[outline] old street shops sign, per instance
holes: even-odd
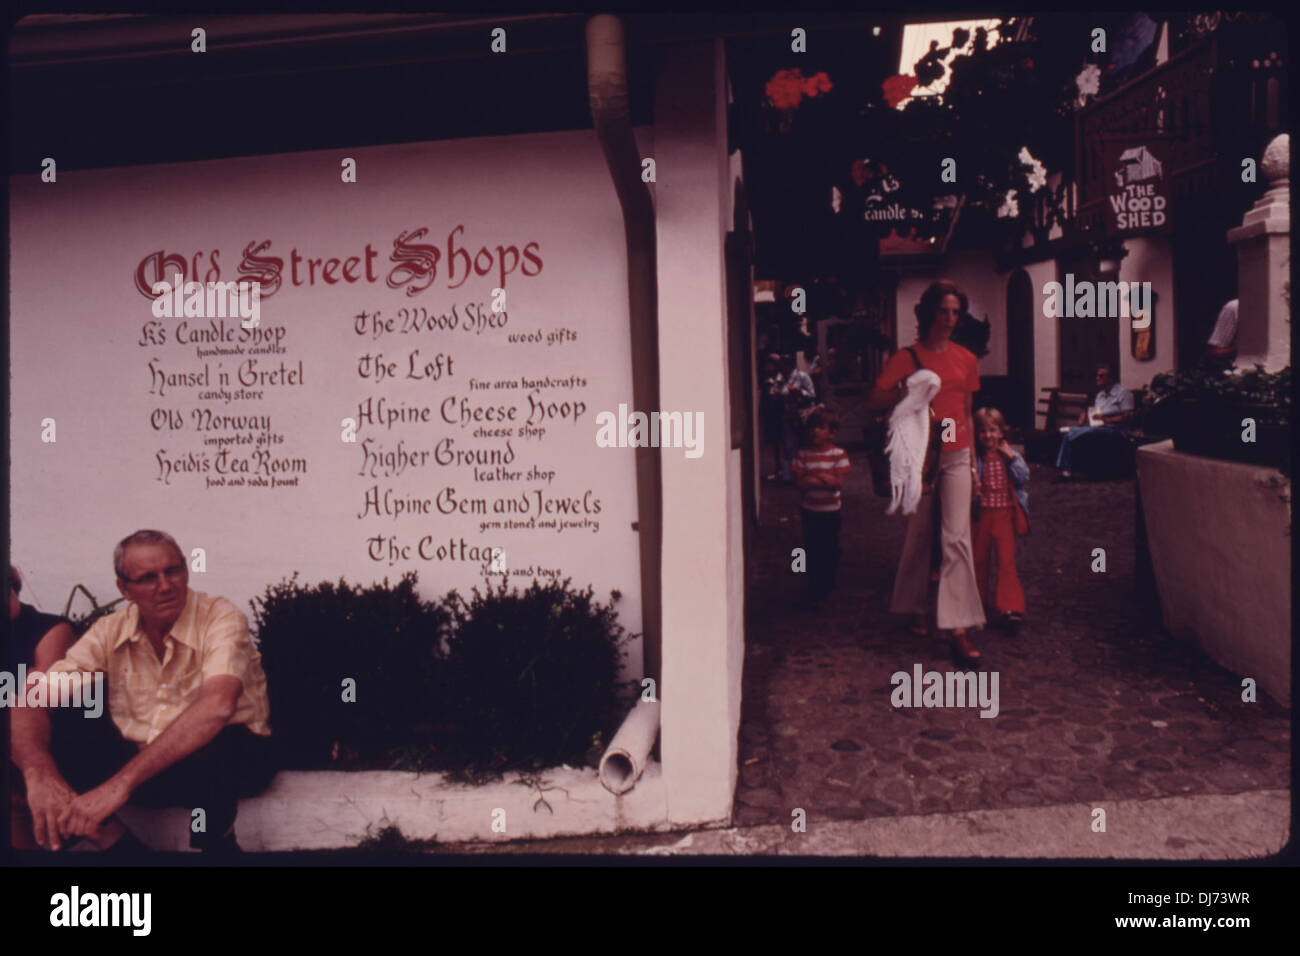
[[[1103,152],[1104,167],[1108,175],[1107,187],[1106,232],[1110,236],[1142,234],[1171,231],[1168,153],[1166,141],[1153,136],[1146,139],[1128,138],[1107,143]]]

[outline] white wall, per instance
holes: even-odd
[[[1175,451],[1169,441],[1138,449],[1137,468],[1152,560],[1165,628],[1176,637],[1195,639],[1207,653],[1238,674],[1255,678],[1260,688],[1289,708],[1291,701],[1292,543],[1288,533],[1292,525],[1291,484],[1275,470]]]
[[[925,288],[938,277],[937,273],[915,273],[907,272],[900,275],[895,294],[895,323],[893,332],[896,350],[915,343],[917,336],[917,323],[914,312],[914,308]]]
[[[1047,283],[1055,281],[1057,269],[1055,259],[1026,265],[1024,268],[1029,277],[1033,291],[1034,317],[1034,358],[1035,378],[1033,389],[1036,411],[1043,387],[1060,387],[1059,347],[1059,325],[1057,319],[1045,317],[1043,313],[1043,288]],[[1011,273],[1004,278],[1009,282]]]
[[[1173,287],[1173,254],[1170,240],[1163,236],[1129,238],[1125,243],[1129,255],[1121,261],[1120,280],[1128,282],[1149,281],[1155,297],[1155,358],[1149,361],[1139,361],[1132,356],[1130,322],[1124,318],[1119,321],[1120,382],[1130,389],[1136,389],[1149,384],[1154,375],[1174,369],[1176,365],[1174,292]]]
[[[980,376],[998,376],[1007,374],[1006,307],[1006,289],[1008,274],[997,272],[992,254],[984,250],[962,250],[951,255],[945,271],[945,276],[958,284],[969,297],[971,314],[980,319],[988,318],[990,324],[989,353],[978,362]]]
[[[979,375],[1005,375],[1007,371],[1006,318],[1006,286],[1008,275],[996,271],[992,254],[982,250],[962,250],[949,253],[939,269],[922,273],[909,273],[901,276],[896,292],[896,345],[901,348],[915,343],[917,324],[914,309],[926,287],[941,278],[955,282],[967,295],[971,312],[978,319],[988,318],[990,325],[989,354],[979,360]]]
[[[658,244],[661,399],[664,408],[704,412],[706,443],[704,456],[693,461],[668,451],[663,454],[663,660],[661,748],[671,821],[680,823],[729,820],[737,770],[737,741],[743,649],[743,553],[741,549],[740,453],[729,449],[724,238],[728,223],[729,199],[723,47],[721,41],[677,47],[666,51],[657,98],[655,139],[658,173],[656,200]]]
[[[207,571],[190,575],[192,588],[228,596],[247,612],[248,599],[295,570],[307,584],[322,580],[368,582],[416,569],[426,597],[483,583],[480,561],[419,558],[420,538],[503,546],[511,571],[546,568],[593,586],[603,601],[614,587],[624,593],[618,615],[630,632],[641,629],[633,448],[598,448],[594,415],[632,401],[623,224],[617,198],[592,130],[302,153],[60,174],[56,185],[21,176],[11,180],[12,552],[41,608],[58,611],[74,583],[85,582],[101,601],[116,596],[110,556],[117,540],[142,526],[166,529],[187,549],[205,548]],[[158,395],[148,363],[172,373],[231,373],[247,356],[207,357],[175,338],[183,319],[162,320],[167,341],[148,341],[144,329],[155,317],[132,278],[141,259],[159,249],[199,258],[202,277],[219,249],[220,279],[233,279],[247,243],[271,239],[266,255],[285,258],[282,287],[261,303],[261,330],[284,330],[283,354],[256,356],[264,367],[303,365],[303,382],[264,386],[257,400],[203,399],[200,388],[175,385]],[[587,382],[543,389],[539,396],[583,401],[588,408],[576,421],[548,421],[544,438],[512,438],[514,478],[480,481],[469,464],[411,466],[393,477],[362,475],[364,439],[424,454],[448,436],[457,450],[504,449],[504,440],[473,437],[473,428],[439,421],[440,404],[451,395],[528,414],[528,387],[479,391],[469,382],[548,377]],[[406,498],[434,499],[444,488],[489,502],[535,494],[582,498],[589,488],[600,499],[599,528],[480,531],[483,518],[537,516],[434,514],[397,517],[366,513],[365,494],[375,484]],[[264,429],[195,430],[204,412],[270,415],[276,456],[303,459],[306,468],[294,486],[207,485],[214,472],[160,475],[157,457],[216,456],[206,438],[259,435]],[[410,307],[438,314],[490,301],[500,276],[491,270],[450,288],[446,236],[460,223],[468,251],[537,242],[541,272],[508,274],[505,328],[402,333],[399,310]],[[444,247],[432,284],[416,296],[388,285],[396,235],[423,227],[430,233],[408,241]],[[290,249],[306,257],[361,257],[367,245],[376,252],[371,282],[358,262],[352,283],[336,279],[292,282]],[[356,443],[344,442],[341,426],[369,398],[433,410],[430,423],[406,422],[389,429],[359,422]],[[419,363],[443,353],[456,364],[439,379],[409,379],[409,356],[419,349]],[[366,540],[383,533],[414,549],[406,559],[371,561]],[[395,378],[361,378],[358,358],[377,352],[398,365]],[[399,319],[395,332],[357,335],[353,318],[363,311]],[[182,428],[155,428],[158,408],[180,412]],[[340,157],[357,159],[358,182],[340,183]],[[42,442],[42,420],[55,419],[57,442]],[[507,335],[542,332],[541,342],[510,343]],[[521,477],[533,466],[556,473],[551,481]],[[548,343],[544,335],[562,327],[578,337]],[[639,645],[627,663],[631,677],[641,674]]]

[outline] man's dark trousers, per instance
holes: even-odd
[[[211,742],[140,785],[131,796],[129,804],[148,807],[178,807],[204,810],[205,832],[190,832],[190,846],[195,849],[207,849],[218,845],[235,820],[239,799],[257,794],[266,788],[275,772],[270,739],[253,733],[243,724],[226,726]],[[106,708],[98,718],[86,719],[79,708],[51,708],[52,754],[63,777],[80,794],[105,782],[140,751],[134,743],[122,737]]]

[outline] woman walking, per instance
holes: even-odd
[[[973,453],[972,394],[980,389],[975,355],[950,340],[960,317],[968,308],[967,296],[952,282],[939,279],[926,289],[915,309],[919,334],[915,346],[896,352],[886,364],[868,401],[868,410],[878,412],[893,407],[906,393],[906,379],[921,366],[939,375],[941,386],[931,404],[935,427],[940,429],[944,439],[935,488],[910,518],[891,600],[891,612],[912,615],[911,633],[919,637],[927,634],[927,600],[931,578],[936,519],[941,557],[938,575],[937,627],[951,631],[953,654],[969,662],[982,658],[969,639],[968,630],[986,625],[974,569],[970,519],[972,497],[978,481]]]

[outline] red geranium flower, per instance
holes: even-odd
[[[813,76],[805,79],[803,83],[803,91],[804,95],[810,98],[814,98],[832,89],[833,85],[825,72],[819,72]]]
[[[800,70],[780,70],[767,83],[765,87],[765,94],[774,107],[778,109],[793,109],[798,107],[803,95],[803,78]]]
[[[800,69],[789,69],[776,72],[765,86],[765,94],[774,108],[784,110],[797,108],[804,97],[814,98],[833,89],[833,85],[826,72],[820,72],[811,77],[804,77]]]
[[[895,108],[902,102],[909,97],[917,82],[916,75],[897,75],[887,79],[881,84],[885,100],[890,108]]]

